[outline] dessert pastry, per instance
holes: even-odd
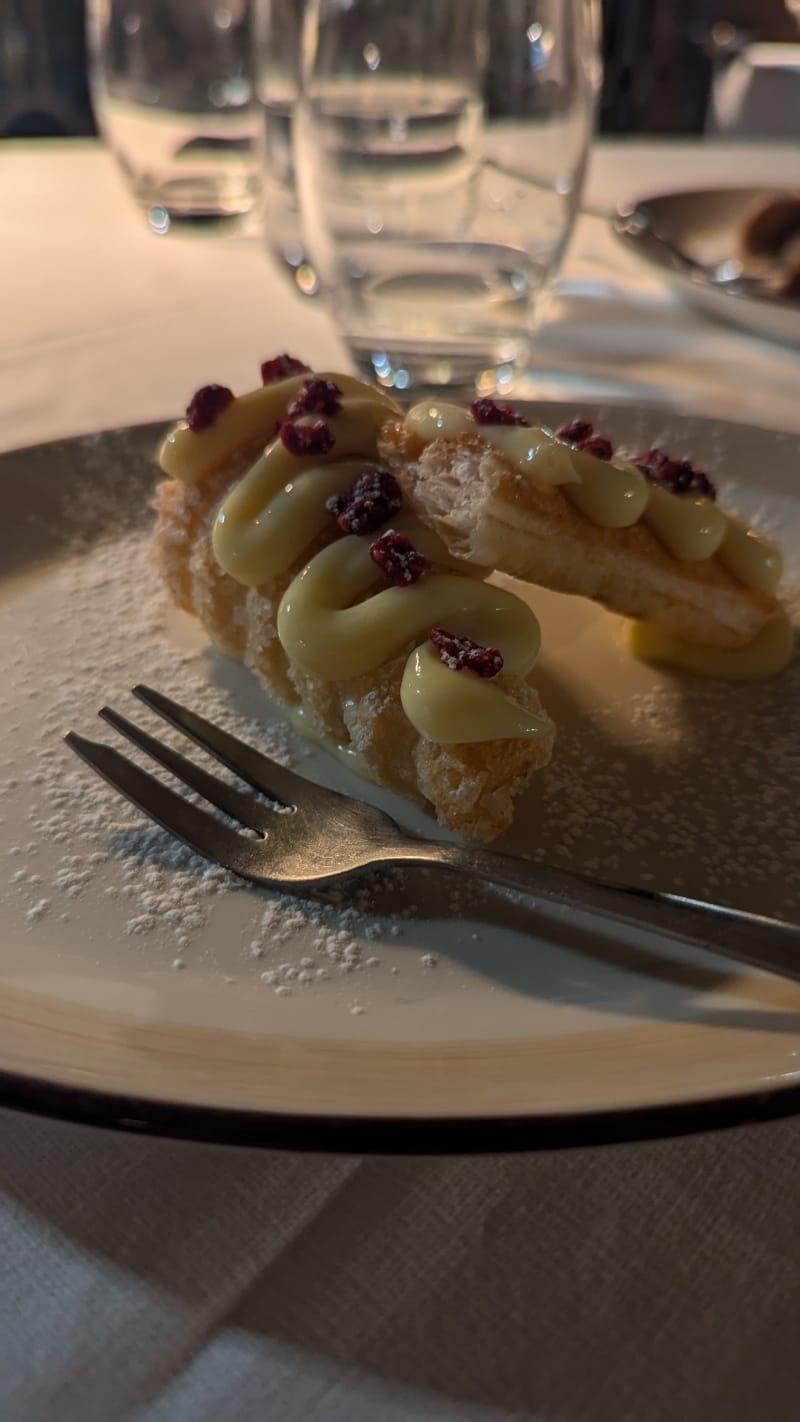
[[[537,620],[526,602],[485,580],[490,570],[599,601],[630,619],[632,648],[640,657],[740,681],[775,674],[792,658],[792,632],[776,595],[782,564],[777,546],[716,504],[716,490],[705,473],[656,449],[623,458],[586,420],[574,419],[554,434],[490,399],[476,400],[469,409],[429,400],[403,413],[390,396],[346,375],[314,375],[300,362],[280,356],[262,366],[263,386],[237,399],[225,387],[205,386],[164,441],[159,460],[167,478],[156,490],[155,556],[175,603],[198,617],[215,642],[256,670],[268,687],[299,712],[305,733],[358,755],[363,771],[380,783],[430,802],[442,822],[472,837],[490,839],[510,824],[515,798],[551,756],[555,731],[529,679],[540,646]]]
[[[508,406],[477,399],[469,410],[439,402],[424,402],[384,425],[379,438],[379,454],[394,472],[412,508],[458,560],[490,565],[519,579],[594,599],[636,621],[633,646],[640,654],[702,670],[705,647],[709,674],[740,679],[777,672],[791,658],[792,636],[776,594],[783,564],[777,547],[738,518],[719,509],[711,479],[686,460],[674,460],[656,448],[624,458],[584,420],[575,419],[554,433],[534,426]]]
[[[376,462],[380,431],[401,421],[401,411],[388,395],[346,375],[312,375],[301,362],[280,356],[262,366],[263,387],[237,399],[224,386],[203,387],[161,445],[160,464],[167,477],[156,489],[155,557],[175,604],[197,616],[215,642],[254,669],[269,689],[299,711],[305,733],[358,754],[363,770],[378,782],[430,802],[442,822],[474,838],[490,839],[508,826],[515,797],[551,756],[555,731],[529,678],[539,647],[539,626],[529,606],[511,593],[486,582],[488,570],[454,555],[424,518],[424,495],[418,486],[412,510],[396,477]],[[403,464],[393,445],[394,464]]]
[[[800,300],[800,193],[789,191],[776,193],[772,198],[761,202],[749,214],[742,226],[739,239],[740,256],[745,274],[764,283],[765,291],[792,300]]]

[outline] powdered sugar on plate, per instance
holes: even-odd
[[[56,571],[26,611],[28,637],[41,635],[47,654],[31,659],[29,638],[10,654],[10,670],[19,674],[20,714],[26,715],[26,754],[1,761],[7,773],[0,786],[6,811],[16,818],[15,800],[25,807],[16,842],[7,848],[8,884],[28,925],[48,916],[79,915],[82,896],[100,892],[106,897],[110,924],[118,924],[134,950],[145,941],[154,940],[171,948],[173,966],[182,966],[219,897],[243,892],[243,882],[199,857],[144,818],[68,752],[61,739],[64,727],[76,723],[90,735],[108,738],[107,729],[89,717],[110,698],[118,705],[128,686],[140,674],[286,764],[294,735],[273,707],[257,723],[238,712],[225,688],[215,683],[204,645],[169,608],[149,563],[148,534],[138,532],[102,544]],[[387,934],[393,923],[369,913],[369,888],[354,889],[353,903],[336,902],[342,895],[307,901],[248,888],[254,910],[250,941],[243,948],[244,961],[262,970],[253,977],[283,996],[339,975],[377,966],[377,959],[361,947]],[[261,962],[283,948],[282,958],[301,934],[311,934],[312,954],[295,961]],[[49,874],[36,872],[44,846],[56,853]],[[180,745],[180,737],[161,725],[158,733]],[[149,714],[136,706],[131,714],[145,721]]]

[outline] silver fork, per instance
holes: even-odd
[[[800,981],[800,926],[677,895],[606,883],[480,848],[422,839],[402,829],[383,811],[317,785],[277,763],[189,709],[141,684],[132,689],[137,698],[273,803],[230,785],[108,707],[101,708],[100,716],[184,784],[238,825],[235,829],[187,799],[110,746],[68,731],[65,740],[90,766],[152,819],[200,854],[247,880],[278,889],[311,889],[342,882],[364,871],[401,865],[439,868],[530,895],[538,904],[590,914],[619,925],[634,925]]]

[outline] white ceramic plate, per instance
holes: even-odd
[[[292,1144],[391,1149],[478,1149],[639,1135],[794,1108],[800,1071],[800,987],[765,975],[747,974],[708,954],[677,951],[655,935],[596,939],[575,913],[545,924],[527,903],[432,877],[364,886],[355,904],[295,902],[232,883],[171,843],[78,762],[60,740],[66,726],[111,737],[94,713],[105,700],[137,715],[127,689],[142,678],[293,759],[302,772],[383,803],[406,824],[434,831],[424,814],[361,783],[345,766],[297,741],[246,671],[208,649],[189,621],[167,611],[147,557],[148,495],[156,430],[152,426],[40,447],[0,458],[5,518],[0,533],[0,789],[0,1076],[3,1101],[46,1111],[172,1133]],[[581,601],[531,592],[544,629],[539,688],[561,729],[556,759],[526,798],[504,847],[610,877],[713,895],[742,907],[797,916],[800,774],[795,735],[798,669],[759,687],[734,688],[671,677],[636,664],[625,652],[619,620]],[[720,471],[723,498],[798,550],[800,505],[797,438],[618,407],[593,414],[600,429],[637,447],[654,440]],[[571,411],[548,404],[537,415],[553,425]]]
[[[614,220],[613,229],[625,246],[672,281],[687,300],[716,318],[738,326],[755,334],[793,346],[800,346],[800,301],[774,295],[756,283],[736,278],[739,233],[744,220],[761,203],[774,196],[775,189],[735,188],[690,191],[655,195],[631,204]]]

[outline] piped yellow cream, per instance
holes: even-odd
[[[212,538],[215,555],[222,569],[245,586],[256,586],[265,581],[265,569],[271,561],[273,537],[269,513],[271,502],[287,484],[305,470],[322,467],[352,457],[375,458],[377,454],[377,434],[387,418],[385,405],[379,400],[358,397],[344,402],[340,413],[325,420],[333,436],[333,444],[327,452],[300,456],[290,453],[277,438],[272,441],[258,460],[224,500],[217,516]],[[296,422],[312,423],[318,416]]]
[[[454,671],[444,665],[432,643],[427,641],[408,657],[401,684],[401,702],[406,715],[421,735],[443,744],[522,738],[530,739],[550,733],[550,720],[517,704],[493,680],[482,678],[469,670]]]
[[[260,583],[281,576],[297,561],[330,523],[330,515],[326,507],[327,499],[346,490],[370,465],[370,461],[363,459],[348,459],[324,466],[314,466],[303,469],[282,487],[266,505],[259,517],[261,535],[257,570]]]
[[[686,561],[700,561],[712,556],[719,549],[725,535],[727,520],[725,514],[709,499],[688,494],[675,495],[655,485],[650,485],[643,518],[662,543],[675,558]]]
[[[628,625],[628,644],[633,654],[642,661],[673,666],[702,677],[734,682],[747,682],[763,680],[778,674],[788,666],[794,654],[794,634],[788,618],[782,611],[769,620],[751,642],[738,648],[717,648],[684,641],[656,626],[637,620]]]
[[[638,522],[647,508],[649,492],[647,482],[641,472],[627,461],[602,462],[589,453],[576,450],[571,452],[572,463],[580,478],[580,482],[565,487],[565,493],[570,502],[594,524],[607,528],[629,527]],[[597,464],[604,464],[603,476],[598,477]]]
[[[179,421],[165,436],[158,453],[158,462],[164,473],[185,483],[196,483],[237,451],[260,441],[265,445],[273,439],[277,423],[285,418],[289,407],[299,393],[307,375],[301,374],[271,383],[236,398],[219,414],[211,425],[199,431],[191,430],[186,420]],[[325,373],[320,378],[335,381],[344,396],[379,401],[384,410],[384,419],[401,411],[389,395],[351,376]]]
[[[434,402],[424,401],[416,404],[404,415],[405,425],[427,443],[439,438],[452,439],[466,433],[475,433],[475,423],[467,410],[453,403],[436,401]]]
[[[778,587],[783,573],[783,561],[780,548],[734,515],[728,515],[724,536],[719,551],[720,559],[729,571],[742,582],[755,589],[771,593]]]
[[[597,526],[610,529],[630,527],[643,520],[671,555],[680,561],[695,562],[717,555],[729,572],[748,587],[772,593],[779,585],[782,569],[780,550],[769,540],[717,506],[712,500],[689,493],[674,493],[647,480],[635,464],[618,457],[608,461],[564,442],[543,427],[477,423],[466,409],[444,402],[422,401],[405,415],[405,424],[424,442],[472,433],[502,454],[518,472],[539,487],[560,487],[571,504]]]
[[[550,431],[534,426],[476,424],[469,412],[456,405],[440,402],[420,402],[407,413],[404,423],[422,440],[430,442],[437,438],[453,438],[468,433],[478,436],[509,459],[519,472],[530,475],[536,483],[550,485],[579,484],[580,477],[571,460],[569,447],[554,437]]]
[[[538,622],[530,608],[512,593],[460,573],[430,573],[410,587],[385,587],[381,573],[370,557],[370,539],[347,536],[321,550],[293,580],[280,603],[277,626],[279,638],[288,655],[307,671],[326,681],[359,676],[380,666],[437,625],[501,651],[507,670],[526,676],[538,656],[540,635]],[[410,536],[414,545],[429,561],[447,565],[449,558],[438,537],[407,513],[392,521],[392,529]]]

